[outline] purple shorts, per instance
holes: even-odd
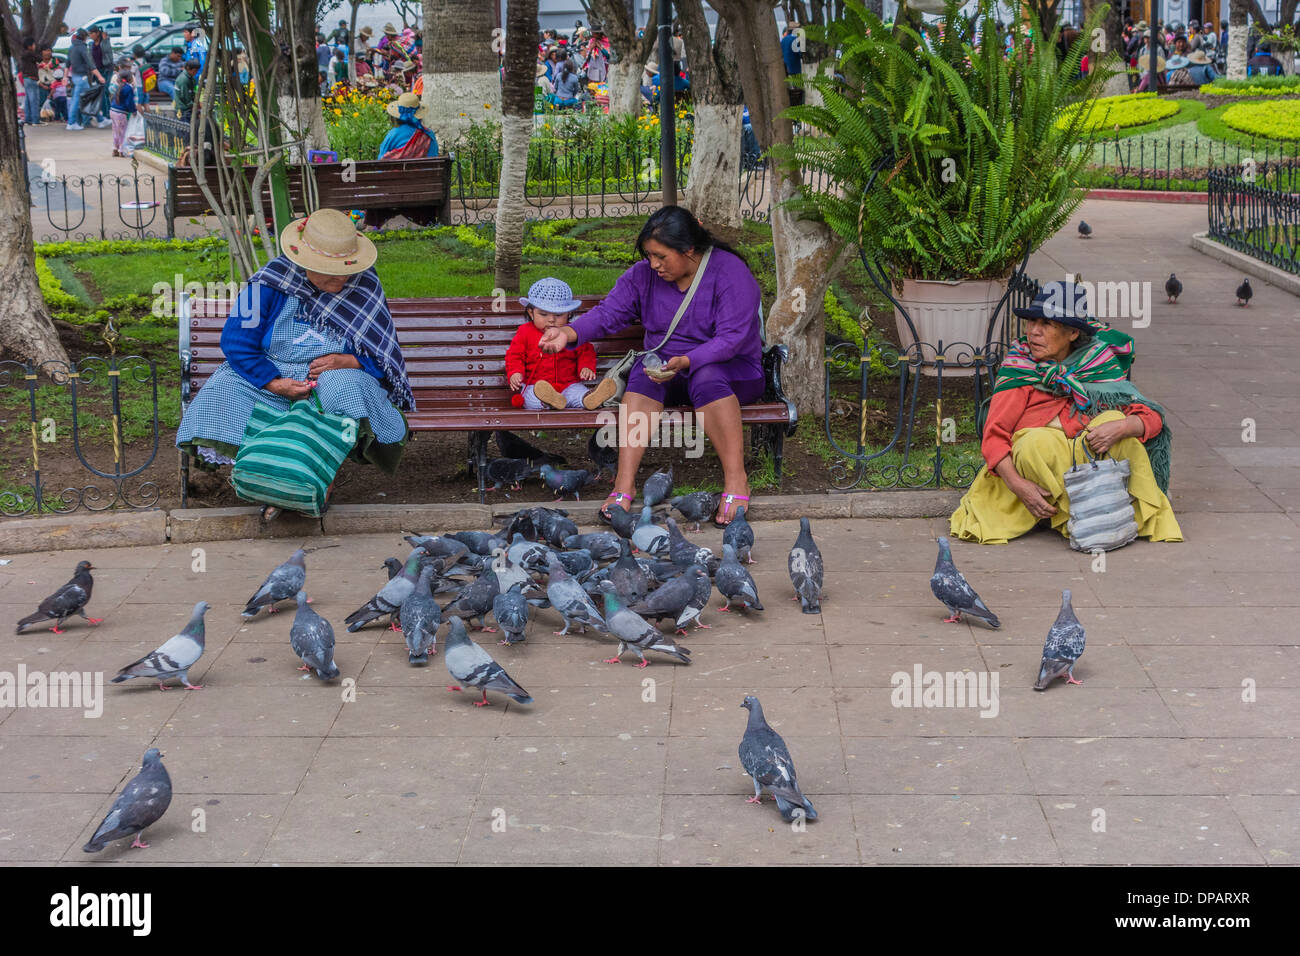
[[[765,380],[760,370],[756,377],[751,359],[737,357],[724,362],[708,364],[677,373],[670,381],[660,384],[649,378],[643,370],[641,360],[637,361],[629,374],[626,391],[638,393],[668,407],[687,406],[698,408],[727,397],[734,395],[742,406],[755,403],[762,398],[765,388]]]

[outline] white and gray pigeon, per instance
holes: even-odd
[[[169,775],[161,760],[161,752],[156,748],[149,748],[144,755],[141,770],[128,782],[91,838],[83,847],[83,852],[92,853],[102,851],[108,843],[126,836],[135,836],[130,848],[149,848],[150,844],[144,843],[141,838],[142,832],[162,818],[169,806],[172,798],[172,787]]]
[[[704,624],[700,616],[708,606],[712,591],[712,585],[706,569],[702,565],[696,564],[686,569],[683,576],[693,587],[692,597],[675,622],[679,633],[685,634],[685,626],[694,620],[696,628],[710,629],[711,625]]]
[[[683,663],[689,664],[691,651],[676,644],[672,637],[665,635],[639,615],[627,608],[612,588],[609,583],[604,594],[605,614],[609,633],[620,641],[619,650],[615,656],[604,660],[605,663],[620,663],[622,655],[630,646],[641,660],[637,666],[643,668],[649,664],[643,651],[652,650],[671,655]]]
[[[738,504],[733,519],[725,527],[723,531],[723,544],[733,546],[738,560],[748,563],[754,563],[751,552],[754,544],[755,538],[752,526],[746,520],[746,507]]]
[[[944,620],[946,624],[960,622],[961,614],[965,613],[974,618],[985,621],[993,629],[1000,628],[1000,622],[995,614],[987,607],[953,563],[948,538],[940,536],[938,540],[938,559],[930,582],[932,591],[950,612],[950,616]]]
[[[693,531],[700,532],[700,524],[716,513],[722,493],[713,493],[700,491],[672,498],[669,503],[675,508],[688,520],[695,523]]]
[[[693,545],[684,537],[675,520],[670,517],[666,519],[669,537],[669,554],[671,562],[681,568],[686,568],[693,564],[699,564],[707,566],[708,560],[714,557],[712,550],[706,547]]]
[[[505,694],[520,704],[532,704],[533,698],[518,684],[477,644],[469,637],[462,620],[456,616],[451,616],[449,632],[444,645],[444,660],[452,678],[462,684],[479,689],[482,693],[482,700],[474,703],[480,707],[488,705],[487,690],[494,690]],[[449,685],[448,690],[461,691],[461,686]]]
[[[411,665],[427,664],[429,656],[437,653],[435,645],[436,633],[441,623],[441,610],[431,591],[433,568],[427,565],[422,567],[413,592],[402,604],[400,610],[400,623],[408,649],[408,660]]]
[[[667,530],[654,524],[651,507],[647,504],[642,509],[639,520],[631,535],[631,543],[638,551],[655,556],[666,555],[668,551],[669,541],[669,535]]]
[[[823,559],[812,537],[809,518],[800,517],[800,532],[788,556],[788,572],[803,614],[819,614],[824,575]]]
[[[732,600],[740,602],[742,609],[750,608],[761,611],[764,609],[758,598],[756,585],[748,570],[739,563],[736,552],[732,545],[724,543],[723,548],[724,555],[714,579],[714,584],[727,601],[719,610],[729,611]]]
[[[248,601],[241,615],[246,618],[253,618],[264,606],[270,614],[275,612],[275,604],[280,601],[291,599],[305,587],[305,550],[297,549],[286,562],[273,569],[260,587]]]
[[[562,617],[565,623],[563,630],[554,632],[557,636],[567,634],[570,627],[577,623],[584,633],[587,625],[593,626],[603,631],[606,627],[606,623],[595,604],[579,583],[568,574],[558,560],[552,559],[548,568],[549,573],[546,593],[551,605]]]
[[[675,621],[690,610],[695,596],[696,586],[694,578],[688,569],[687,573],[680,574],[667,580],[659,587],[648,594],[644,600],[630,607],[632,611],[646,618],[651,618],[659,621],[667,617]]]
[[[76,566],[73,577],[64,585],[40,603],[37,612],[18,621],[16,632],[20,634],[26,626],[48,620],[54,620],[53,633],[62,634],[61,628],[66,618],[74,614],[80,615],[92,624],[99,624],[103,618],[90,618],[85,613],[85,607],[90,599],[93,588],[93,579],[90,573],[94,566],[88,561],[81,561]]]
[[[748,723],[739,747],[739,754],[741,765],[754,782],[754,797],[746,799],[747,803],[761,804],[761,794],[764,787],[772,793],[783,818],[788,822],[793,821],[800,809],[807,821],[817,820],[817,814],[810,800],[803,795],[798,785],[795,768],[788,748],[782,737],[768,725],[757,697],[747,695],[741,705],[749,711]]]
[[[479,621],[479,629],[492,634],[497,628],[486,627],[486,616],[492,608],[494,599],[501,591],[499,578],[490,564],[480,577],[462,588],[451,602],[442,608],[443,614],[458,615],[472,620],[476,617]]]
[[[332,625],[308,605],[306,593],[304,589],[296,594],[297,610],[290,634],[290,641],[293,651],[303,662],[300,670],[315,671],[317,677],[323,681],[339,678],[340,672],[334,659],[335,639]]]
[[[1069,684],[1082,684],[1073,677],[1073,666],[1085,649],[1085,631],[1076,616],[1071,604],[1071,590],[1065,589],[1062,594],[1062,604],[1058,615],[1047,636],[1043,649],[1039,675],[1033,689],[1043,692],[1056,678],[1064,678]]]
[[[622,555],[610,568],[607,578],[622,601],[628,604],[635,604],[644,598],[649,592],[649,580],[647,574],[633,556],[627,542],[622,542]]]
[[[504,638],[499,643],[506,645],[524,642],[530,607],[527,599],[523,595],[523,584],[515,583],[505,592],[497,595],[493,601],[493,615],[501,629]]]
[[[385,615],[391,616],[398,613],[402,604],[413,592],[418,579],[421,560],[427,553],[421,548],[415,548],[407,558],[402,573],[389,581],[367,602],[345,618],[348,632],[356,632],[369,623]]]
[[[205,637],[204,615],[210,606],[201,600],[194,607],[191,618],[184,629],[153,651],[125,667],[112,679],[112,683],[120,683],[136,677],[158,679],[160,691],[166,689],[164,681],[172,677],[179,677],[186,689],[200,689],[201,685],[189,684],[187,673],[203,654]]]
[[[609,532],[592,532],[594,533],[578,534],[566,538],[563,543],[564,548],[572,550],[587,550],[595,560],[613,560],[620,554],[620,538],[617,534]]]

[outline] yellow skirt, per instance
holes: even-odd
[[[1034,528],[1038,520],[998,476],[983,466],[950,519],[951,537],[987,544],[1004,544]],[[1050,520],[1051,526],[1068,538],[1068,501],[1062,476],[1070,466],[1087,460],[1081,447],[1056,427],[1019,429],[1013,436],[1011,457],[1016,472],[1046,490],[1049,502],[1059,510]],[[1182,533],[1169,500],[1156,482],[1145,448],[1139,439],[1129,436],[1115,443],[1110,450],[1111,457],[1130,461],[1128,490],[1134,506],[1140,536],[1155,541],[1183,541]],[[1109,410],[1092,419],[1091,424],[1098,424],[1124,417],[1118,410]]]

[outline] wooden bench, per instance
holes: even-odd
[[[514,407],[505,380],[505,353],[524,316],[513,298],[507,312],[494,312],[492,297],[389,299],[389,303],[418,411],[406,414],[411,431],[469,432],[468,466],[477,477],[480,503],[485,501],[489,437],[494,430],[563,430],[594,429],[602,425],[600,410],[573,409],[533,411]],[[183,297],[179,309],[182,413],[224,359],[219,340],[231,307],[229,301]],[[798,425],[795,405],[784,396],[780,372],[789,352],[781,345],[766,347],[762,355],[766,386],[762,402],[742,407],[742,423],[751,427],[752,448],[773,454],[778,486],[782,470],[784,438]],[[600,376],[630,349],[643,347],[643,333],[638,323],[612,337],[595,342]],[[188,503],[188,456],[181,454],[182,504]],[[600,302],[604,296],[580,296],[583,312]]]
[[[358,209],[436,209],[438,223],[451,225],[450,157],[441,156],[425,159],[360,161],[353,163],[326,163],[290,166],[288,172],[290,200],[295,215],[304,215],[308,205],[304,194],[305,176],[311,176],[315,183],[316,199],[313,208]],[[209,215],[211,210],[191,167],[171,164],[169,168],[165,210],[169,238],[174,237],[174,222],[177,217]],[[264,183],[262,197],[266,210],[270,211],[270,188]],[[245,180],[252,187],[253,169],[244,168]],[[208,182],[211,188],[216,184],[216,171],[208,171]]]

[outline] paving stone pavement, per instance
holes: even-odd
[[[107,685],[101,718],[70,709],[0,708],[0,863],[925,864],[1293,864],[1300,860],[1300,798],[1292,771],[1300,755],[1300,657],[1293,609],[1300,605],[1299,394],[1283,364],[1300,343],[1296,300],[1258,281],[1248,310],[1231,306],[1237,276],[1182,244],[1204,224],[1204,208],[1093,201],[1082,207],[1094,238],[1077,240],[1073,222],[1032,261],[1031,274],[1045,280],[1072,270],[1090,281],[1150,281],[1157,297],[1170,270],[1187,288],[1177,307],[1156,302],[1150,326],[1139,330],[1135,383],[1168,407],[1175,434],[1172,498],[1187,539],[1183,544],[1139,543],[1106,556],[1105,571],[1046,531],[997,548],[955,543],[954,558],[1004,623],[1000,630],[944,622],[927,584],[946,519],[814,521],[828,571],[823,613],[803,616],[791,598],[784,558],[798,531],[794,520],[757,522],[755,578],[768,611],[744,616],[707,611],[711,629],[690,631],[693,665],[607,666],[611,644],[598,636],[553,636],[559,617],[541,611],[518,648],[482,643],[537,700],[530,707],[449,692],[441,653],[425,668],[408,667],[401,635],[374,627],[349,635],[340,622],[382,582],[381,559],[404,550],[397,534],[315,539],[306,564],[315,608],[336,624],[342,684],[301,677],[287,640],[291,610],[245,623],[237,613],[267,571],[293,550],[290,540],[205,543],[206,570],[196,574],[188,545],[98,551],[93,612],[104,624],[14,636],[12,623],[69,576],[79,551],[16,555],[0,572],[0,672],[86,670],[112,674],[182,627],[195,600],[208,600],[207,651],[190,675],[204,690],[159,692],[153,684]],[[752,692],[788,743],[820,819],[798,832],[782,822],[770,800],[755,808],[736,754]],[[176,797],[143,852],[119,842],[92,858],[80,849],[150,745],[164,750]],[[893,675],[918,669],[996,677],[996,706],[893,707]],[[1089,641],[1075,672],[1084,684],[1032,692],[1041,647],[1067,586]],[[1245,418],[1255,421],[1255,443],[1242,442]],[[719,548],[716,530],[698,539]]]

